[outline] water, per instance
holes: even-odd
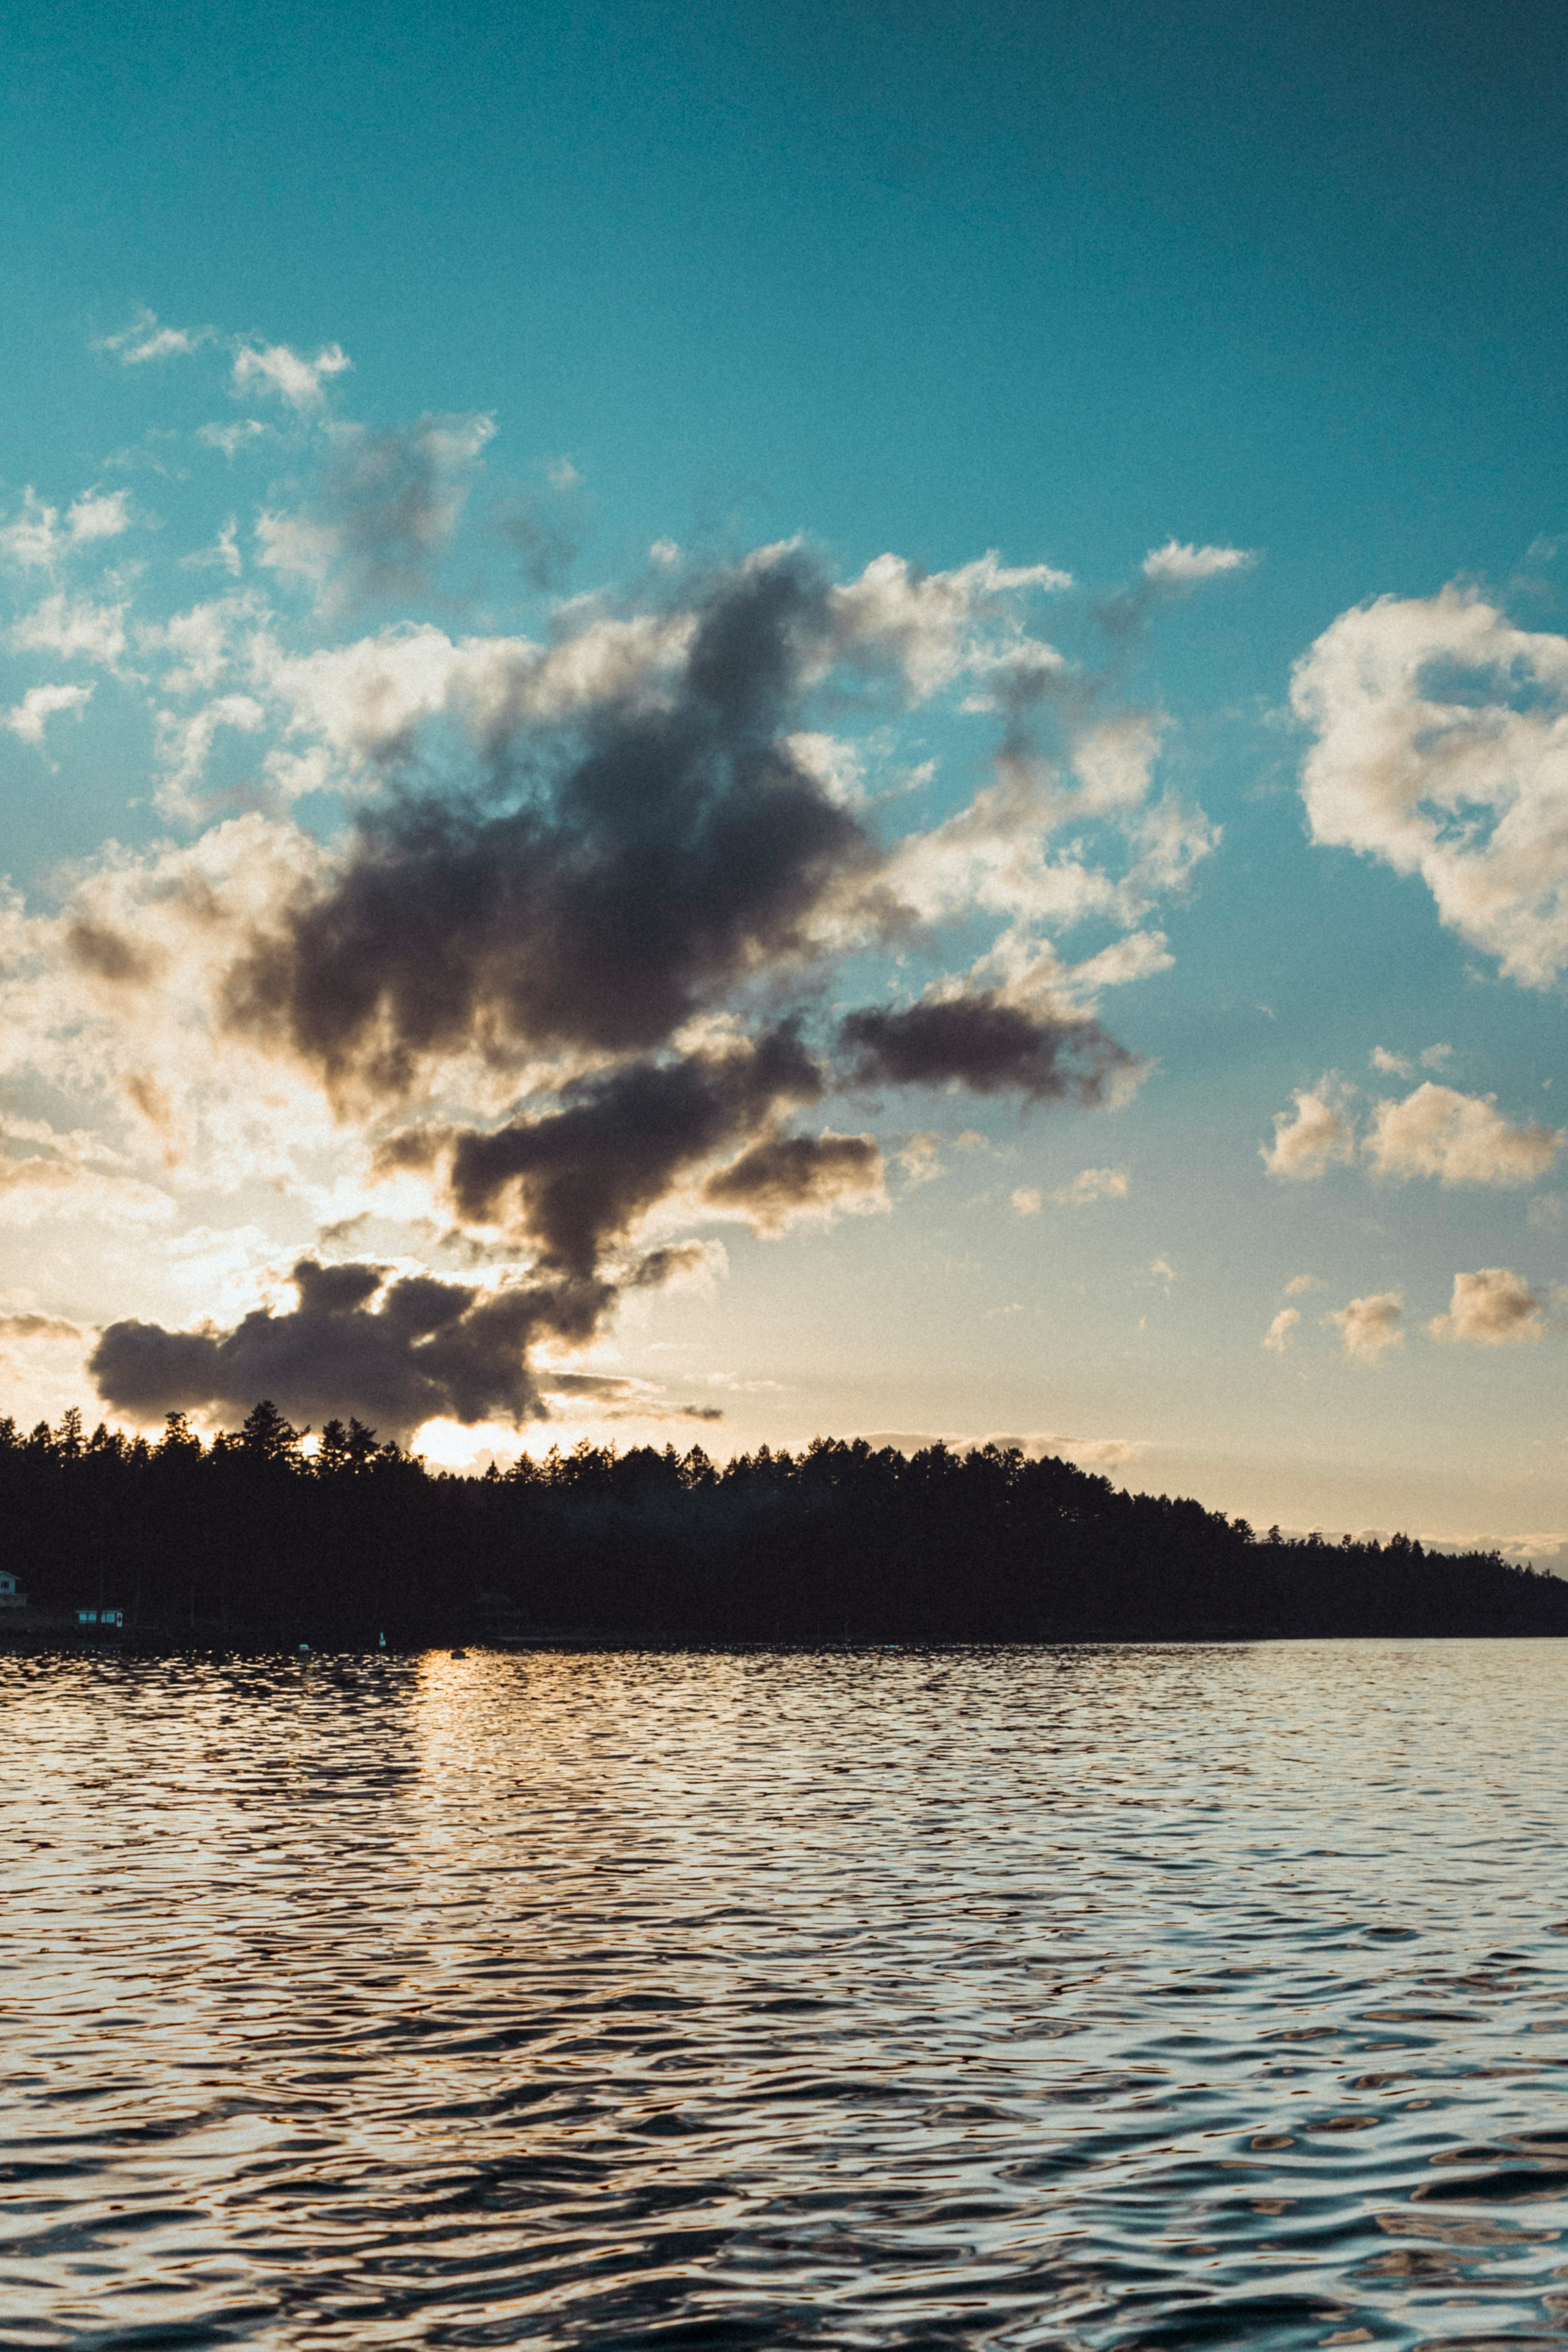
[[[0,2346],[10,2347],[1208,2347],[1559,2345],[1568,2340],[1568,1643],[1352,1643],[728,1655],[583,1654],[277,1661],[1,1660]]]

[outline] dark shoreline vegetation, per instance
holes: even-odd
[[[718,1466],[701,1451],[578,1447],[478,1476],[434,1471],[358,1423],[328,1423],[313,1457],[271,1403],[261,1402],[240,1429],[205,1444],[175,1413],[156,1444],[102,1427],[87,1436],[79,1412],[25,1434],[0,1420],[0,1498],[6,1552],[30,1604],[0,1619],[0,1631],[31,1641],[76,1633],[79,1608],[123,1609],[126,1638],[174,1645],[403,1646],[549,1635],[690,1643],[893,1641],[924,1643],[1346,1635],[1519,1635],[1568,1633],[1568,1582],[1489,1553],[1436,1554],[1400,1535],[1384,1543],[1265,1535],[1190,1501],[1128,1494],[1062,1460],[990,1446],[961,1455],[938,1445],[912,1456],[823,1439],[795,1455],[765,1448]]]

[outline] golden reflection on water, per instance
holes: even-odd
[[[1392,1643],[712,1655],[433,1653],[416,1659],[0,1661],[0,1849],[7,1856],[0,2024],[7,2200],[0,2228],[0,2345],[739,2345],[1082,2347],[1562,2341],[1568,2155],[1561,2127],[1568,1895],[1568,1645]]]

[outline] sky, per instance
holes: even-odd
[[[0,1406],[17,1416],[231,1426],[265,1393],[303,1425],[350,1412],[453,1467],[582,1440],[732,1450],[856,1434],[902,1444],[1002,1437],[1269,1525],[1484,1540],[1568,1570],[1568,1109],[1559,1080],[1568,936],[1568,606],[1564,603],[1567,77],[1555,13],[1420,5],[662,5],[48,10],[5,31],[0,627]]]

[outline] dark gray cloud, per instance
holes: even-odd
[[[1089,1106],[1103,1102],[1115,1085],[1140,1068],[1139,1061],[1095,1022],[1027,1011],[984,992],[941,999],[927,999],[903,1009],[865,1008],[844,1016],[837,1032],[851,1082],[858,1086],[932,1086],[957,1082],[977,1095],[1016,1091],[1033,1100],[1062,1099]]]
[[[268,1396],[292,1422],[313,1424],[352,1413],[404,1441],[425,1421],[440,1415],[468,1425],[493,1419],[512,1423],[545,1417],[539,1380],[527,1363],[529,1347],[547,1338],[577,1344],[592,1337],[614,1296],[608,1284],[564,1277],[489,1291],[426,1276],[388,1279],[387,1268],[365,1263],[330,1265],[304,1258],[292,1270],[299,1305],[282,1313],[256,1309],[230,1331],[179,1332],[132,1319],[111,1324],[102,1332],[87,1367],[107,1405],[144,1420],[180,1409],[241,1413]]]
[[[695,1276],[710,1265],[711,1254],[704,1244],[694,1242],[663,1246],[647,1253],[625,1278],[622,1286],[628,1289],[642,1289],[665,1286],[685,1276]]]
[[[567,1087],[560,1108],[542,1117],[518,1119],[494,1130],[416,1128],[391,1139],[381,1154],[385,1167],[439,1164],[454,1212],[469,1224],[503,1224],[534,1244],[545,1261],[584,1276],[689,1169],[822,1092],[822,1073],[785,1024],[722,1053],[690,1055],[676,1061],[636,1063]]]
[[[870,874],[880,855],[861,825],[791,753],[786,736],[798,722],[803,674],[827,637],[826,576],[805,555],[727,575],[709,594],[668,702],[655,709],[635,698],[597,707],[548,743],[539,730],[502,752],[486,790],[405,799],[365,814],[347,863],[325,887],[300,897],[235,963],[225,995],[229,1024],[312,1066],[341,1098],[406,1093],[428,1057],[476,1047],[501,1064],[541,1052],[651,1053],[699,1011],[730,1003],[750,980],[776,979],[812,952],[814,917],[848,876]]]
[[[1096,1103],[1136,1064],[1097,1024],[1028,1013],[987,992],[851,1013],[837,1026],[832,1059],[809,1048],[816,985],[844,940],[914,925],[879,843],[811,758],[808,698],[837,662],[871,672],[920,652],[907,608],[923,583],[883,580],[846,604],[816,559],[795,548],[750,559],[683,597],[647,658],[619,653],[586,701],[487,708],[465,752],[456,702],[402,784],[363,811],[342,858],[248,930],[227,970],[219,1011],[228,1028],[313,1073],[343,1112],[386,1122],[422,1087],[451,1084],[453,1059],[475,1055],[509,1075],[545,1062],[565,1076],[497,1128],[440,1120],[405,1128],[380,1146],[380,1166],[428,1171],[458,1233],[499,1232],[534,1257],[530,1282],[485,1292],[458,1281],[391,1281],[374,1265],[297,1267],[298,1308],[249,1315],[233,1331],[183,1333],[127,1322],[103,1333],[92,1366],[110,1402],[142,1414],[184,1406],[244,1411],[265,1393],[296,1421],[351,1412],[403,1433],[431,1417],[523,1420],[542,1412],[531,1346],[590,1337],[622,1292],[670,1279],[692,1263],[690,1252],[653,1251],[629,1270],[618,1263],[644,1219],[686,1183],[767,1230],[800,1213],[877,1195],[883,1164],[869,1137],[788,1135],[789,1121],[836,1086],[963,1084],[976,1093]],[[457,458],[449,428],[428,419],[410,436],[362,439],[342,453],[328,497],[342,562],[365,593],[437,547]],[[1044,656],[997,691],[1011,739],[1065,690]],[[131,982],[132,966],[107,933],[77,949],[104,981]],[[441,758],[466,763],[433,784]]]
[[[863,1199],[880,1191],[884,1164],[879,1148],[870,1136],[826,1134],[816,1138],[776,1136],[763,1139],[710,1178],[703,1189],[703,1200],[716,1207],[741,1211],[763,1232],[775,1232],[802,1212],[826,1210],[857,1197]]]

